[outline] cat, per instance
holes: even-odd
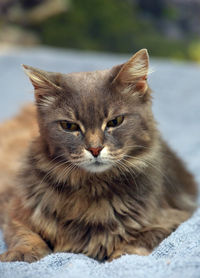
[[[8,250],[0,256],[0,261],[20,261],[33,262],[53,252],[67,252],[82,253],[99,261],[112,260],[126,254],[148,255],[157,245],[183,222],[191,216],[196,206],[197,187],[192,175],[187,171],[183,163],[163,140],[157,128],[152,112],[152,94],[147,82],[149,59],[147,49],[141,49],[125,63],[107,70],[66,74],[48,72],[24,65],[25,71],[33,85],[36,109],[31,105],[25,108],[18,117],[0,125],[1,167],[0,195],[1,225]]]

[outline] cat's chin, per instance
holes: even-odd
[[[87,171],[93,173],[99,173],[104,172],[111,168],[112,166],[112,164],[108,164],[96,162],[86,165],[82,165],[82,169],[83,168]]]

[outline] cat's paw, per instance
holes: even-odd
[[[50,253],[46,251],[41,251],[35,252],[32,250],[28,250],[12,249],[14,250],[9,250],[6,252],[2,254],[0,254],[0,261],[3,262],[9,262],[20,261],[24,261],[29,263],[34,262],[40,259],[46,255]]]
[[[108,259],[109,263],[110,262],[115,259],[119,258],[123,255],[128,254],[121,250],[115,250],[112,254]]]
[[[115,250],[109,258],[108,261],[113,261],[111,260],[116,259],[122,256],[122,255],[129,254],[133,254],[141,256],[146,256],[150,254],[151,253],[148,249],[141,247],[136,247],[128,246],[122,250],[119,249]]]

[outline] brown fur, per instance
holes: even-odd
[[[67,252],[82,253],[99,260],[111,260],[125,254],[147,255],[167,236],[192,214],[195,208],[196,185],[191,174],[187,171],[182,163],[162,139],[157,129],[151,110],[151,93],[146,80],[148,72],[148,56],[146,50],[141,50],[126,63],[109,70],[86,73],[62,74],[46,72],[26,66],[26,71],[34,86],[40,134],[37,129],[34,107],[30,105],[22,111],[20,115],[0,125],[0,195],[1,223],[9,250],[0,256],[0,261],[11,261],[22,260],[30,262],[37,260],[52,252]],[[110,163],[109,167],[101,171],[95,163],[88,164],[85,154],[92,160],[89,148],[107,148],[105,166]],[[73,132],[63,131],[59,124],[60,119],[77,123],[81,129]],[[107,128],[107,123],[119,115],[125,115],[122,124],[114,128]]]

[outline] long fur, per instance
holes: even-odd
[[[52,252],[67,252],[82,253],[99,260],[111,260],[125,254],[147,255],[167,236],[192,214],[196,205],[196,185],[191,174],[187,171],[182,162],[167,145],[159,134],[151,109],[151,93],[145,77],[148,71],[148,55],[146,50],[141,50],[126,63],[109,70],[86,73],[62,74],[45,72],[26,66],[26,69],[35,89],[37,117],[34,106],[30,105],[18,116],[0,126],[0,196],[1,224],[9,250],[0,256],[0,261],[14,261],[19,260],[33,262]],[[109,164],[109,168],[104,171],[90,171],[89,160],[96,160],[87,149],[98,146],[105,148],[99,158]],[[77,123],[81,129],[73,133],[63,131],[59,124],[62,119]],[[106,128],[107,122],[122,114],[125,120],[116,128]],[[93,169],[100,167],[93,163]]]

